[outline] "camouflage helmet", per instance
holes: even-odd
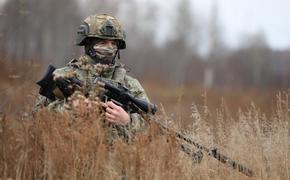
[[[125,35],[126,37],[124,30],[123,30],[121,25],[118,20],[114,17],[110,15],[106,14],[99,14],[95,15],[92,15],[88,17],[84,20],[84,22],[79,28],[77,34],[77,45],[82,46],[86,45],[86,40],[90,38],[108,39],[111,40],[118,40],[118,48],[120,49],[124,49],[126,48]]]

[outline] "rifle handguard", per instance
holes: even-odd
[[[126,107],[125,105],[125,110],[131,109],[135,109],[132,111],[137,111],[136,108],[141,110],[147,113],[155,114],[157,110],[157,105],[146,101],[141,99],[135,98],[129,91],[126,87],[120,85],[119,87],[116,87],[111,84],[104,79],[100,77],[97,77],[94,81],[94,83],[97,83],[99,81],[103,83],[104,85],[104,89],[106,89],[105,95],[112,99],[118,99],[118,102],[119,100],[121,104],[126,105],[128,106]]]

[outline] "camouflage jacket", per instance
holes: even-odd
[[[119,83],[124,86],[137,98],[149,101],[149,100],[144,90],[139,81],[132,77],[126,74],[126,71],[121,63],[117,62],[114,66],[110,66],[104,69],[96,64],[93,59],[86,55],[82,55],[79,59],[74,59],[68,63],[65,67],[56,69],[53,73],[54,76],[64,77],[69,74],[74,73],[78,79],[84,82],[85,86],[85,91],[89,92],[93,87],[93,82],[96,77],[100,76],[114,83]],[[140,130],[144,129],[145,123],[143,119],[139,114],[135,113],[130,113],[131,120],[128,125],[112,125],[111,132],[113,137],[118,136],[126,137],[126,139],[130,139],[131,135]],[[37,99],[36,97],[35,110],[36,110],[42,107],[46,107],[57,111],[61,111],[66,110],[65,105],[65,100],[59,99],[52,101],[44,97],[45,96],[38,95]]]

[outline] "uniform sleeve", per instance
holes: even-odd
[[[50,102],[50,100],[43,96],[39,94],[38,94],[35,99],[35,101],[33,109],[35,111],[37,111],[42,108],[47,106]]]
[[[46,108],[50,110],[61,112],[69,109],[65,106],[66,103],[64,99],[57,99],[53,101],[47,98],[46,97],[39,94],[38,94],[36,98],[33,110],[36,111],[40,110],[40,109],[45,107]],[[54,76],[63,77],[65,77],[71,73],[73,69],[71,68],[73,67],[65,66],[67,67],[60,68],[55,70],[53,73]]]
[[[129,76],[126,76],[125,79],[125,83],[127,87],[133,95],[137,98],[145,100],[149,102],[149,99],[144,89],[137,79],[135,79]]]
[[[36,112],[43,108],[48,108],[46,109],[59,112],[63,112],[69,110],[69,108],[66,104],[65,100],[57,99],[53,101],[52,101],[45,97],[41,95],[37,95],[33,109],[34,112]]]
[[[137,98],[148,101],[149,103],[149,99],[144,89],[137,79],[135,79],[129,76],[126,76],[125,79],[125,83],[130,92]],[[136,132],[142,131],[142,130],[146,129],[146,124],[147,124],[140,114],[136,113],[131,113],[130,116],[131,120],[130,124],[130,128],[133,133]]]

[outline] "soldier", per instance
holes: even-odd
[[[100,76],[111,82],[114,84],[120,84],[125,87],[137,98],[149,101],[147,96],[143,88],[137,80],[127,74],[123,64],[116,60],[116,57],[120,58],[120,50],[126,49],[125,33],[118,20],[113,16],[105,14],[100,14],[98,15],[94,15],[87,17],[79,28],[77,34],[77,45],[84,46],[85,54],[80,57],[69,62],[65,67],[57,69],[53,72],[54,78],[70,76],[68,75],[72,74],[85,83],[84,90],[88,95],[94,88],[93,82],[96,77]],[[128,113],[120,106],[111,101],[109,101],[104,103],[106,120],[123,131],[133,131],[140,128],[141,124],[144,124],[143,120],[138,113]],[[35,107],[37,109],[44,106],[53,109],[61,111],[65,108],[65,99],[60,98],[52,101],[43,96],[40,95],[37,99]]]

